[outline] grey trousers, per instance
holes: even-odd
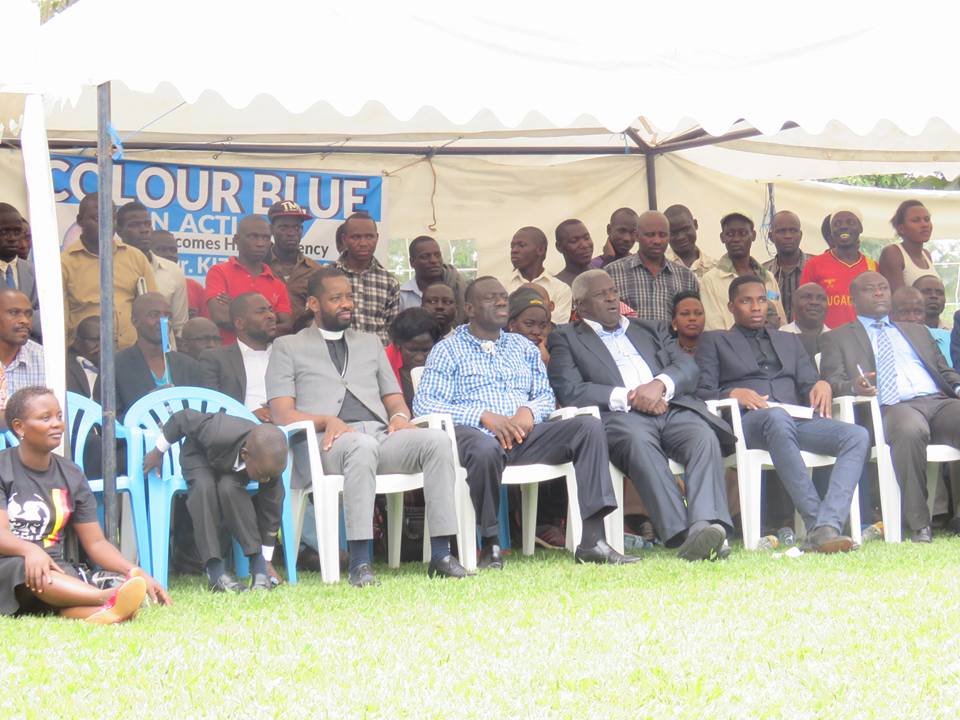
[[[205,563],[213,558],[223,559],[225,555],[219,537],[222,517],[231,533],[247,556],[260,552],[261,545],[274,546],[281,523],[282,505],[285,494],[283,484],[277,479],[261,484],[256,495],[251,496],[245,488],[250,481],[246,472],[219,473],[211,468],[197,468],[183,472],[188,485],[186,505],[193,524],[196,543],[201,559]]]
[[[652,416],[634,412],[603,412],[602,416],[612,462],[630,478],[649,511],[659,536],[671,547],[681,542],[687,529],[697,521],[719,522],[732,530],[732,522],[729,514],[720,446],[716,434],[703,418],[687,408],[672,407],[664,415]],[[668,457],[685,465],[686,499],[682,494],[668,465]]]
[[[938,394],[918,398],[882,407],[884,430],[887,442],[890,446],[894,471],[901,488],[902,498],[902,512],[907,526],[912,530],[918,530],[932,524],[927,501],[926,474],[926,449],[928,444],[945,444],[960,448],[960,400]]]
[[[343,435],[335,441],[328,452],[320,452],[325,473],[344,475],[343,500],[347,541],[366,540],[373,538],[372,522],[377,474],[423,472],[426,520],[431,537],[453,536],[458,531],[455,503],[455,471],[450,439],[444,431],[428,429],[402,430],[388,435],[385,425],[375,422],[350,423],[355,431]],[[318,433],[318,440],[322,441],[322,433]]]

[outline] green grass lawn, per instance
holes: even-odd
[[[381,586],[360,591],[345,584],[326,586],[308,572],[297,587],[284,586],[271,593],[228,597],[208,595],[199,577],[174,581],[175,607],[146,609],[132,624],[104,628],[53,618],[0,619],[5,690],[0,696],[0,718],[299,718],[322,717],[431,718],[621,718],[867,718],[957,717],[960,700],[960,540],[938,539],[930,546],[870,544],[849,556],[786,558],[738,550],[724,563],[686,564],[665,551],[649,552],[644,562],[628,567],[577,567],[567,553],[541,552],[531,560],[509,556],[506,569],[461,581],[429,581],[421,565],[408,563],[398,572],[379,567]]]

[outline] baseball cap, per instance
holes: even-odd
[[[304,210],[295,201],[285,200],[272,204],[269,208],[267,217],[271,220],[281,217],[295,217],[304,220],[309,220],[313,217]]]
[[[549,318],[549,312],[542,298],[539,293],[531,288],[519,288],[509,295],[509,320],[513,319],[530,307],[537,307],[542,308]]]

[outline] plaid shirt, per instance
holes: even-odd
[[[607,265],[604,269],[611,277],[620,295],[621,300],[636,311],[638,319],[672,322],[673,296],[682,291],[699,291],[699,284],[695,274],[681,264],[665,260],[661,270],[655,277],[644,265],[639,254],[626,257]]]
[[[8,397],[13,395],[16,391],[29,386],[46,386],[45,375],[43,346],[29,339],[26,344],[21,348],[11,363],[3,368],[7,379]]]
[[[481,428],[480,417],[486,411],[510,417],[521,407],[529,407],[536,423],[544,421],[557,406],[539,351],[535,345],[519,334],[502,332],[495,342],[481,340],[470,333],[468,325],[460,325],[451,335],[434,346],[427,359],[423,377],[414,398],[414,413],[418,415],[433,413],[449,413],[457,425]]]
[[[762,267],[772,273],[780,289],[782,305],[787,319],[793,320],[792,296],[799,284],[799,280],[804,266],[811,255],[802,252],[800,261],[793,269],[785,270],[780,267],[777,256],[762,264]]]
[[[343,254],[335,265],[344,272],[350,280],[353,288],[355,306],[352,327],[358,331],[376,333],[385,347],[389,343],[388,328],[390,324],[400,311],[400,285],[395,276],[383,268],[376,258],[372,258],[370,267],[366,270],[358,272],[346,266]]]

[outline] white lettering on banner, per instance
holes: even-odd
[[[51,158],[50,162],[51,170],[54,172],[66,172],[69,168],[69,164],[64,160],[57,158]],[[62,190],[54,192],[54,198],[55,202],[64,202],[68,200],[70,196],[69,192],[66,190]]]
[[[136,179],[136,195],[147,208],[158,209],[167,206],[173,198],[175,193],[175,184],[173,175],[165,168],[161,166],[152,166],[144,169]],[[158,196],[151,195],[148,185],[151,178],[157,178],[160,182],[162,190]]]
[[[195,212],[203,209],[209,200],[210,190],[210,172],[206,170],[197,171],[198,181],[195,200],[190,198],[189,177],[189,168],[179,167],[177,171],[177,202],[186,212]]]
[[[284,194],[283,199],[288,200],[294,200],[296,197],[296,184],[297,180],[296,176],[288,175],[285,178]]]
[[[151,223],[151,227],[155,230],[169,230],[169,212],[164,212],[162,213],[154,212],[150,213]]]
[[[96,178],[97,172],[97,167],[96,162],[85,162],[77,165],[74,169],[70,176],[70,190],[74,198],[81,198],[86,194],[82,188],[83,175],[88,174],[93,174]]]
[[[267,213],[269,206],[280,200],[280,191],[283,185],[281,178],[275,175],[263,173],[258,173],[254,175],[253,206],[252,213],[262,215]]]
[[[344,192],[344,216],[345,218],[352,214],[357,205],[361,205],[364,201],[364,197],[355,193],[358,190],[366,190],[369,184],[364,180],[354,180],[350,179],[343,182]]]
[[[339,178],[332,178],[330,182],[330,200],[329,207],[325,208],[321,207],[320,188],[320,178],[316,177],[310,177],[308,185],[309,211],[315,218],[322,219],[328,219],[337,215],[340,207],[340,189],[341,183]]]
[[[212,174],[212,181],[213,185],[211,203],[211,210],[218,213],[223,212],[225,205],[229,212],[240,214],[243,211],[236,197],[240,188],[240,178],[234,173],[214,170]]]
[[[200,216],[196,226],[201,233],[210,234],[231,235],[235,234],[237,222],[236,218],[228,216],[203,215]]]

